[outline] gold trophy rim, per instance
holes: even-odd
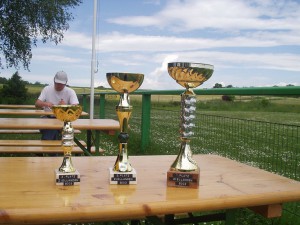
[[[201,63],[187,62],[172,62],[168,63],[168,72],[171,77],[180,85],[185,88],[195,88],[201,85],[211,77],[214,71],[214,66],[210,64]],[[175,68],[179,69],[188,70],[189,74],[180,73],[179,75],[175,72],[170,71],[171,68]],[[196,74],[201,71],[196,71],[198,70],[204,70],[200,72],[202,73]]]
[[[168,65],[168,67],[174,67],[174,66],[186,68],[204,68],[213,70],[214,68],[214,66],[210,64],[204,63],[187,62],[169,62]],[[202,67],[199,66],[201,65]]]
[[[78,119],[80,116],[83,110],[81,105],[70,105],[64,104],[66,105],[53,105],[51,108],[53,113],[56,117],[59,120],[65,122],[72,122]],[[76,112],[76,114],[72,114],[73,118],[68,117],[68,113],[67,115],[66,113],[68,109],[72,109],[73,112]],[[64,113],[60,114],[56,113],[55,109],[59,109],[63,110]],[[76,115],[76,118],[74,118],[74,115]],[[75,110],[73,109],[74,107],[75,109]],[[63,119],[61,118],[62,116],[63,118]]]
[[[146,76],[142,73],[138,73],[126,72],[108,72],[107,74],[106,72],[106,77],[109,84],[114,90],[120,93],[126,93],[124,92],[131,93],[137,90],[142,84],[144,80],[144,76]],[[135,88],[131,89],[126,88],[124,89],[118,89],[112,82],[112,77],[116,77],[123,81],[121,82],[126,82],[130,81],[133,82],[137,82],[138,85]],[[134,77],[134,76],[138,77],[138,79],[130,80],[126,81],[122,79],[123,74],[124,75],[129,75],[130,77]]]

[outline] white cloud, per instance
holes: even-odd
[[[188,0],[182,1],[175,0],[171,1],[167,1],[165,8],[155,14],[148,16],[130,16],[113,18],[108,20],[108,22],[117,24],[137,27],[154,26],[160,28],[165,28],[180,31],[184,31],[209,29],[230,30],[252,29],[256,30],[265,29],[275,30],[290,29],[299,29],[299,2],[293,1],[252,1],[230,0],[212,0],[208,1]]]
[[[178,55],[177,55],[171,54],[173,55],[169,55],[165,56],[165,57],[160,67],[159,67],[155,69],[153,69],[155,70],[148,75],[152,75],[156,77],[162,76],[160,75],[165,72],[169,62],[172,62],[177,60],[178,59]]]
[[[64,36],[64,39],[62,43],[61,44],[65,46],[80,48],[89,50],[90,52],[92,48],[92,37],[80,32],[77,32],[67,31]]]
[[[77,63],[81,61],[81,59],[71,57],[67,57],[56,54],[51,54],[53,55],[46,54],[48,55],[38,55],[38,57],[36,57],[36,60],[39,61],[45,61],[60,62],[73,63]]]
[[[275,33],[265,32],[250,33],[243,36],[218,38],[205,38],[166,36],[155,36],[143,35],[129,34],[116,32],[100,35],[99,40],[96,46],[98,53],[113,52],[140,52],[145,51],[152,52],[175,51],[182,51],[213,48],[246,47],[271,47],[285,45],[299,45],[299,39],[300,31],[295,33],[287,32],[279,32]],[[91,46],[87,45],[89,38],[82,34],[80,39],[76,33],[66,35],[66,40],[61,44],[73,48],[85,50],[85,54],[90,53]],[[90,50],[87,53],[86,50]]]
[[[144,86],[151,87],[161,88],[162,90],[162,86],[166,84],[162,84],[162,81],[166,79],[160,77],[163,77],[161,76],[166,74],[166,69],[168,65],[169,62],[172,62],[177,60],[178,58],[178,56],[173,54],[169,55],[166,55],[163,60],[163,61],[160,66],[156,68],[147,75],[144,80]]]
[[[277,54],[273,53],[268,54],[264,53],[265,54],[255,53],[257,54],[243,53],[223,52],[217,51],[188,51],[184,52],[173,52],[178,56],[177,61],[184,61],[204,63],[212,64],[218,67],[225,68],[236,68],[236,67],[253,69],[258,68],[277,69],[281,70],[294,71],[300,71],[300,64],[298,63],[300,60],[300,56],[296,54],[283,54],[281,53]],[[164,54],[160,57],[163,58]]]

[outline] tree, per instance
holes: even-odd
[[[68,21],[73,20],[73,15],[66,9],[73,8],[81,3],[81,0],[2,0],[0,3],[0,54],[4,55],[4,59],[0,57],[0,66],[3,70],[4,60],[7,68],[11,67],[20,68],[19,64],[23,64],[24,69],[29,70],[30,61],[32,57],[31,46],[37,46],[38,37],[45,43],[48,41],[53,42],[57,44],[61,42],[63,38],[63,34],[69,27]]]
[[[25,100],[26,101],[28,93],[27,94],[27,89],[24,82],[19,75],[18,72],[15,72],[9,80],[8,78],[7,84],[4,84],[0,94],[1,96],[1,103],[10,104],[24,104]]]
[[[0,84],[4,84],[7,83],[7,79],[4,77],[0,77]]]
[[[213,88],[222,88],[223,87],[222,84],[216,83]]]

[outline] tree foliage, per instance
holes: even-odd
[[[222,84],[218,83],[214,83],[216,84],[212,87],[215,88],[222,88],[223,87]]]
[[[1,98],[1,103],[8,104],[24,104],[25,100],[26,101],[28,94],[26,86],[26,82],[24,82],[17,72],[16,73],[15,72],[9,80],[8,78],[7,84],[4,84],[2,89],[1,90],[0,94]]]
[[[7,68],[11,67],[20,68],[19,63],[23,65],[24,69],[29,70],[30,59],[32,58],[31,47],[36,46],[39,39],[44,43],[48,41],[53,42],[57,44],[62,41],[64,32],[69,28],[68,22],[73,19],[72,13],[68,12],[68,8],[73,8],[81,3],[81,0],[4,0],[0,0],[0,54],[5,56],[0,58],[0,66],[3,70],[5,63]]]
[[[7,82],[7,78],[3,77],[0,77],[0,84],[6,84]]]

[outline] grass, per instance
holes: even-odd
[[[216,98],[204,102],[199,102],[197,106],[197,119],[195,132],[196,134],[191,143],[191,147],[194,154],[219,154],[242,162],[251,165],[289,177],[293,179],[300,180],[300,147],[299,143],[300,137],[300,116],[299,107],[293,107],[294,105],[299,106],[299,98],[294,98],[272,99],[256,98],[243,100],[239,100],[235,102],[224,102]],[[179,141],[180,103],[178,99],[173,98],[172,101],[153,102],[151,110],[151,125],[150,144],[145,152],[140,152],[141,114],[141,102],[137,99],[132,99],[133,110],[131,118],[129,122],[130,126],[130,137],[128,145],[129,159],[130,155],[151,154],[177,154],[179,150],[180,140]],[[279,225],[296,224],[293,222],[300,220],[300,216],[298,210],[300,204],[286,204],[283,218],[267,220],[247,210],[243,210],[239,211],[239,220],[237,224],[249,225],[250,224],[263,225],[268,224]],[[117,119],[114,108],[118,101],[106,101],[106,117]],[[106,147],[110,150],[104,154],[117,154],[117,142],[116,136],[112,144]],[[215,223],[209,223],[215,225],[224,223],[213,222]],[[291,210],[291,214],[286,212]]]

